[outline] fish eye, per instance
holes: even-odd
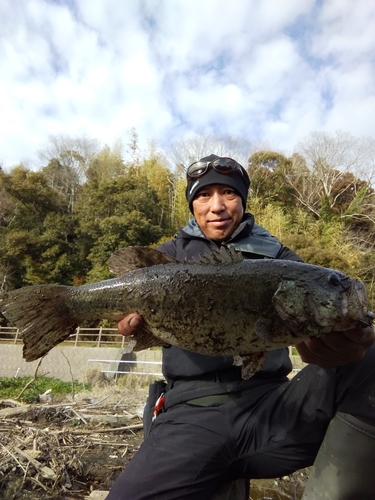
[[[338,275],[335,273],[330,273],[328,276],[328,282],[334,286],[339,285],[340,281]]]

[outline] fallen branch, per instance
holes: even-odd
[[[67,408],[74,411],[71,407],[71,405],[76,405],[76,402],[73,402],[68,405],[66,403],[50,404],[43,404],[39,405],[35,404],[30,404],[18,403],[18,406],[15,408],[6,408],[0,409],[0,418],[10,418],[26,412],[31,408],[37,411],[42,408]]]
[[[26,471],[22,465],[17,459],[10,451],[9,449],[5,447],[2,443],[0,443],[1,445],[4,449],[15,461],[18,465],[24,472],[25,475],[26,473]]]
[[[14,446],[14,450],[20,455],[28,460],[46,479],[50,479],[55,480],[57,477],[56,473],[50,468],[46,466],[44,466],[38,461],[32,457],[26,452]]]
[[[0,406],[8,406],[10,407],[21,406],[24,404],[21,402],[19,402],[15,400],[11,399],[0,399]]]
[[[5,408],[0,410],[0,418],[11,418],[20,414],[25,413],[31,408],[31,407],[30,403],[26,405],[21,406],[14,408]]]
[[[75,416],[85,424],[87,424],[87,420],[84,419],[86,418],[84,418],[77,412],[72,408],[70,408],[68,407]]]
[[[113,425],[119,425],[117,426],[126,425],[131,420],[136,417],[134,416],[130,417],[126,415],[120,415],[100,414],[85,414],[86,421],[81,418],[84,423],[87,424],[87,422],[100,423],[107,423]]]
[[[136,425],[132,425],[123,427],[112,428],[100,429],[96,429],[91,431],[87,430],[83,431],[70,431],[70,434],[77,434],[75,435],[84,434],[88,434],[105,433],[118,431],[142,429],[143,428],[143,424],[134,424]]]

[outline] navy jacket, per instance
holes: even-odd
[[[163,373],[167,381],[171,382],[181,379],[192,381],[191,387],[195,389],[190,396],[199,397],[196,391],[198,387],[203,388],[202,383],[198,386],[194,382],[210,373],[233,368],[233,357],[229,356],[221,357],[204,355],[195,353],[172,346],[163,349]],[[301,258],[288,248],[284,246],[266,230],[254,222],[254,215],[246,213],[240,225],[229,240],[221,245],[232,246],[241,251],[244,257],[250,259],[261,259],[266,258],[292,260],[302,262]],[[192,218],[187,226],[180,230],[173,239],[159,246],[158,250],[181,261],[195,258],[207,251],[211,251],[217,247],[215,243],[204,236],[196,221]],[[269,352],[261,370],[253,379],[278,377],[287,375],[291,371],[292,367],[287,348]],[[239,381],[223,385],[218,389],[222,392],[242,389],[249,384],[249,381]],[[198,393],[202,395],[206,395],[217,392],[219,384],[203,384],[207,389]],[[211,391],[207,386],[211,386]]]

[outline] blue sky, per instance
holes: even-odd
[[[136,127],[141,146],[153,139],[161,149],[167,149],[171,143],[202,134],[228,135],[242,138],[256,149],[265,144],[270,148],[288,154],[292,153],[298,141],[314,131],[345,131],[357,137],[373,137],[375,128],[375,1],[364,0],[354,3],[348,0],[152,0],[59,0],[1,0],[0,5],[0,111],[1,115],[0,162],[7,169],[23,160],[29,166],[37,168],[40,164],[37,153],[48,141],[49,135],[85,136],[110,145],[119,140],[127,142],[130,128]]]

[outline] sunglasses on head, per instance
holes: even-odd
[[[207,172],[210,167],[219,173],[224,174],[229,174],[233,172],[239,170],[243,176],[243,173],[241,167],[236,161],[230,158],[222,157],[224,158],[219,158],[213,161],[199,161],[192,164],[187,168],[187,178],[200,178]]]

